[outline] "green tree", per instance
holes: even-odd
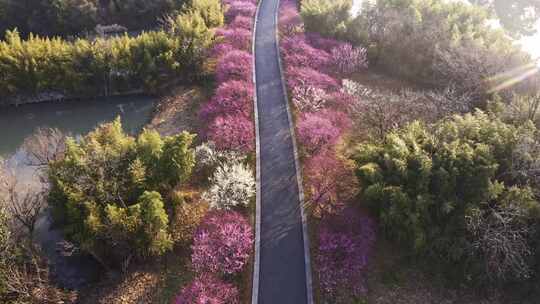
[[[343,37],[347,30],[347,25],[350,21],[350,13],[352,6],[352,0],[340,0],[336,1],[320,0],[303,0],[301,8],[301,13],[305,26],[307,32],[318,32],[324,36],[333,37]]]
[[[487,265],[481,272],[484,276],[496,273],[495,278],[528,278],[528,273],[522,267],[530,251],[528,244],[532,237],[531,222],[536,220],[540,206],[527,186],[521,186],[505,173],[512,170],[515,153],[522,135],[536,129],[530,123],[518,128],[507,124],[494,116],[478,111],[476,113],[453,117],[428,127],[418,121],[389,134],[382,143],[360,145],[355,156],[358,177],[363,187],[361,194],[362,199],[379,218],[384,232],[413,252],[434,257],[450,265],[462,265],[465,273],[477,274],[485,260]],[[493,233],[490,237],[501,237],[490,243],[482,243],[486,233]],[[505,215],[506,226],[492,220],[502,218],[493,214]],[[511,263],[518,260],[523,262],[518,265]],[[513,249],[504,251],[499,246]]]
[[[119,119],[113,122],[102,125],[77,142],[73,139],[67,139],[64,159],[52,162],[49,166],[49,177],[51,185],[50,199],[56,219],[63,225],[68,236],[107,265],[112,266],[118,265],[130,256],[141,257],[159,255],[171,248],[172,244],[169,228],[169,216],[166,211],[170,209],[163,199],[174,188],[185,182],[190,176],[194,163],[193,150],[191,146],[194,136],[187,133],[163,138],[156,132],[145,130],[136,138],[127,135],[123,132],[121,123]]]

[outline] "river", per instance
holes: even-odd
[[[8,161],[9,166],[16,170],[18,178],[22,180],[22,187],[32,187],[35,175],[34,168],[26,166],[26,153],[20,148],[25,138],[33,133],[37,127],[55,127],[76,137],[94,129],[99,123],[111,121],[120,115],[125,131],[133,134],[140,130],[149,120],[157,98],[146,96],[127,96],[74,101],[38,103],[4,107],[0,107],[0,156]],[[52,278],[62,287],[76,290],[97,279],[101,273],[100,266],[92,257],[76,252],[72,255],[67,256],[59,250],[65,244],[61,230],[53,227],[49,212],[46,212],[37,223],[35,236],[49,262]]]

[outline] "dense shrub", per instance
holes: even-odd
[[[190,146],[195,136],[185,133],[163,138],[155,131],[144,131],[136,138],[128,136],[123,132],[121,122],[117,120],[112,123],[101,125],[79,141],[69,138],[66,143],[65,157],[49,164],[49,178],[51,185],[50,201],[57,221],[63,224],[66,235],[105,264],[116,266],[126,258],[133,255],[144,257],[150,255],[159,255],[170,248],[172,244],[169,228],[169,219],[164,201],[166,192],[189,179],[194,163],[194,155]]]
[[[70,41],[59,38],[44,38],[32,35],[26,40],[22,39],[17,31],[6,32],[6,40],[0,42],[0,91],[2,96],[27,95],[52,92],[68,96],[91,95],[107,95],[142,88],[149,92],[155,92],[166,80],[180,75],[187,80],[198,79],[203,73],[202,67],[206,53],[214,39],[214,33],[206,24],[201,12],[196,10],[166,18],[167,31],[156,31],[144,32],[135,37],[123,36],[90,40],[80,39]],[[185,75],[184,71],[190,71],[189,76]]]
[[[474,113],[441,121],[428,128],[421,123],[416,122],[387,135],[381,144],[361,144],[355,157],[358,167],[357,174],[362,185],[362,199],[377,215],[386,234],[401,243],[414,252],[433,256],[456,269],[459,264],[464,267],[459,269],[470,276],[480,274],[497,279],[520,279],[529,278],[527,256],[530,248],[524,247],[532,236],[530,222],[537,219],[539,206],[528,187],[522,186],[508,174],[513,170],[514,155],[521,137],[536,131],[531,124],[518,127],[506,124],[496,117],[478,111]]]
[[[209,273],[225,275],[235,274],[241,271],[248,261],[252,252],[253,240],[253,231],[247,220],[239,213],[232,211],[211,211],[205,218],[195,233],[193,246],[192,261],[192,265],[195,271],[199,273]]]
[[[317,272],[325,298],[333,303],[350,303],[367,292],[366,279],[366,272],[369,260],[375,240],[375,222],[365,215],[358,215],[358,211],[348,209],[337,215],[323,219],[319,227],[318,236],[318,249],[316,259],[318,267]]]
[[[206,274],[195,278],[189,285],[183,288],[181,292],[176,298],[174,303],[177,304],[239,304],[239,293],[236,287],[231,284],[223,282],[210,274]]]
[[[200,195],[195,192],[185,192],[177,191],[172,194],[172,213],[170,227],[172,240],[176,243],[185,244],[192,241],[195,230],[209,210],[209,205],[200,200]]]
[[[146,1],[138,0],[122,1],[100,0],[59,0],[55,1],[39,0],[20,1],[12,0],[5,0],[0,3],[0,33],[16,28],[20,30],[25,38],[31,33],[48,36],[58,36],[79,35],[92,30],[99,24],[119,24],[127,27],[131,30],[140,30],[155,27],[162,16],[182,8],[186,2],[182,0],[166,0]]]
[[[190,9],[193,11],[198,12],[204,20],[207,27],[212,28],[216,28],[222,26],[224,23],[224,14],[222,4],[220,0],[194,0],[196,1],[191,1],[191,5]]]
[[[352,6],[352,0],[335,0],[331,1],[325,0],[302,0],[301,13],[305,26],[306,32],[319,33],[328,37],[342,37],[347,29],[347,22],[350,18],[350,13]]]
[[[233,150],[241,152],[249,152],[253,151],[255,139],[253,122],[247,117],[236,115],[234,116],[228,115],[216,117],[209,126],[207,134],[208,139],[214,142],[219,150]]]

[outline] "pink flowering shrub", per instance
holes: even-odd
[[[210,121],[217,116],[222,115],[241,115],[246,117],[250,117],[252,110],[252,104],[254,96],[253,86],[249,82],[233,80],[221,84],[217,89],[211,101],[202,106],[200,113],[201,120]]]
[[[228,274],[228,275],[240,272],[248,261],[252,252],[253,238],[253,232],[251,227],[247,220],[239,213],[232,211],[213,211],[206,216],[194,235],[194,242],[192,246],[192,266],[196,272],[201,273]]]
[[[336,80],[331,77],[316,70],[311,68],[305,67],[288,66],[286,70],[287,78],[287,82],[290,88],[301,86],[305,86],[316,87],[326,90],[328,93],[338,91],[339,86]]]
[[[306,42],[304,35],[295,35],[282,39],[281,44],[282,52],[281,52],[283,59],[287,65],[302,67],[308,67],[325,70],[331,64],[331,58],[329,54],[322,50],[314,48]]]
[[[343,43],[337,40],[330,38],[326,38],[317,33],[306,33],[305,35],[308,42],[309,43],[314,47],[325,51],[330,53],[334,48],[338,47],[343,44]]]
[[[239,304],[239,293],[236,287],[231,284],[223,282],[217,278],[211,275],[205,274],[194,279],[188,286],[184,287],[176,298],[173,304]]]
[[[231,80],[243,80],[248,82],[252,81],[252,55],[248,52],[237,50],[233,50],[226,54],[221,57],[218,62],[216,69],[217,78],[218,82],[222,83]]]
[[[215,44],[210,51],[210,57],[218,59],[218,60],[223,56],[236,49],[231,45],[231,44],[225,41],[223,41],[223,42]]]
[[[297,134],[299,142],[304,148],[308,154],[312,155],[328,149],[337,142],[340,136],[340,129],[335,126],[332,121],[316,112],[314,113],[305,113],[301,116],[297,125]]]
[[[226,115],[222,116],[217,116],[209,126],[207,133],[207,139],[214,142],[216,146],[219,150],[232,150],[250,153],[254,148],[254,124],[249,118],[239,115]]]
[[[227,28],[222,28],[217,30],[216,33],[217,36],[220,37],[234,48],[239,50],[250,51],[251,47],[252,32],[250,30],[239,28],[229,27]]]
[[[368,67],[367,52],[366,48],[356,47],[358,48],[353,47],[350,43],[344,43],[339,46],[332,49],[331,54],[331,59],[332,65],[338,73],[348,75],[359,71]]]
[[[258,0],[223,0],[221,1],[223,5],[228,6],[232,5],[235,2],[248,2],[256,5]]]
[[[324,297],[331,303],[351,303],[353,299],[366,293],[365,273],[375,240],[375,224],[372,219],[364,215],[360,215],[358,210],[346,210],[339,215],[323,219],[319,228],[318,239],[318,250],[316,261],[318,266],[317,271]]]
[[[256,13],[256,4],[251,1],[233,1],[228,3],[229,7],[225,13],[225,18],[230,21],[234,20],[235,17],[239,16],[254,17]]]
[[[297,8],[297,1],[286,0],[285,1],[281,1],[280,6],[279,27],[280,33],[284,36],[289,36],[302,31],[303,29],[303,25],[302,20]]]
[[[229,27],[234,28],[238,28],[248,30],[251,32],[253,29],[253,18],[239,15],[234,18],[234,19],[229,25]]]

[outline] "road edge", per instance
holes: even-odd
[[[286,105],[293,148],[299,196],[303,235],[306,282],[307,302],[309,304],[313,304],[313,293],[312,274],[309,235],[307,216],[305,210],[305,199],[303,187],[303,179],[302,170],[300,164],[297,142],[296,141],[296,132],[294,127],[294,123],[291,112],[289,98],[284,75],[280,49],[279,44],[279,22],[280,6],[281,0],[276,1],[277,10],[276,8],[275,20],[276,48],[278,56],[278,62],[281,80],[282,88]]]
[[[257,6],[256,12],[254,20],[252,40],[252,80],[255,92],[253,101],[255,128],[256,158],[256,204],[255,227],[255,252],[253,272],[252,295],[252,304],[257,304],[258,302],[260,278],[259,280],[260,270],[260,257],[261,209],[261,171],[260,148],[260,134],[258,108],[258,96],[256,70],[256,37],[259,12],[263,0],[259,0]]]

